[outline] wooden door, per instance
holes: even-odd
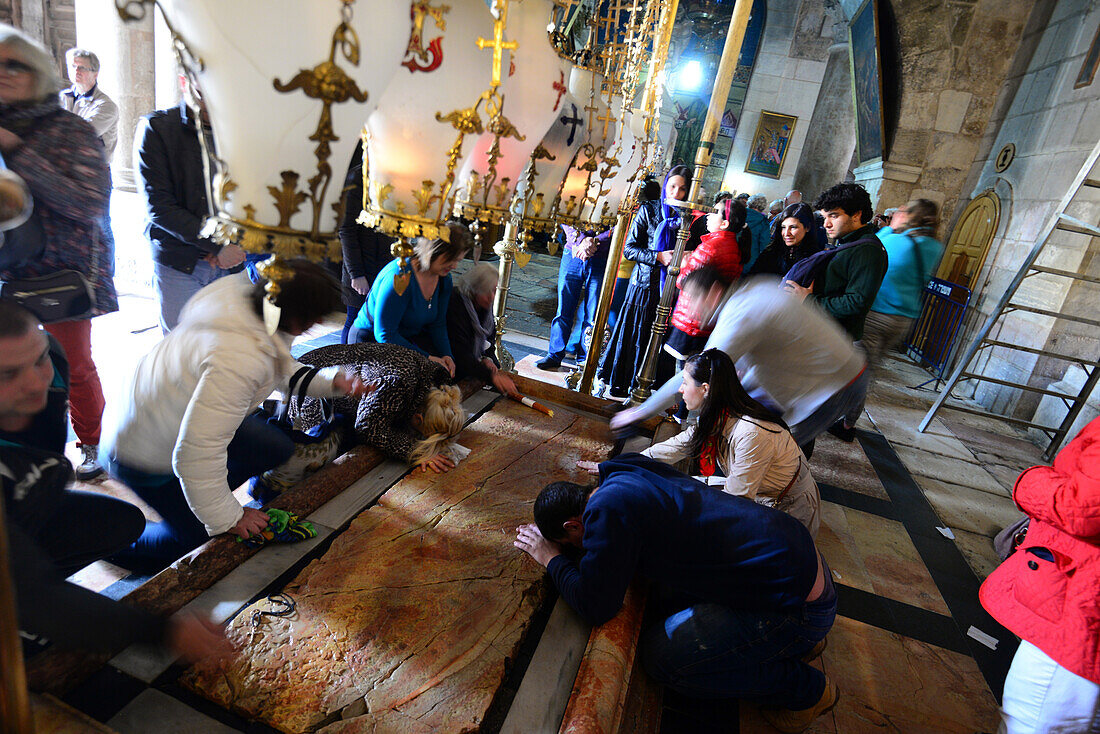
[[[973,199],[964,211],[951,234],[936,277],[973,289],[972,283],[979,274],[998,226],[1000,210],[999,198],[990,190]]]

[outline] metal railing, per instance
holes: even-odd
[[[934,381],[937,389],[943,381],[971,296],[969,288],[933,277],[925,287],[922,299],[922,311],[905,341],[906,352],[923,367],[931,371],[935,376],[917,387],[922,387]]]

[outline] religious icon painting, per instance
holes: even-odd
[[[1080,70],[1074,84],[1074,89],[1082,88],[1091,84],[1095,76],[1098,66],[1100,66],[1100,25],[1095,32],[1091,43],[1085,56]]]
[[[851,72],[857,132],[857,160],[860,165],[883,159],[885,153],[884,142],[885,138],[882,99],[882,83],[881,60],[878,42],[878,20],[876,0],[865,0],[853,17],[849,27]]]
[[[779,179],[798,117],[767,111],[762,111],[752,142],[745,171],[754,174],[775,179]]]

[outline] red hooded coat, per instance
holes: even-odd
[[[686,275],[696,269],[708,264],[715,266],[731,281],[738,279],[742,273],[741,254],[736,234],[727,229],[702,236],[700,246],[684,259],[676,285],[680,288]],[[706,334],[710,331],[705,330],[695,321],[689,317],[683,301],[679,301],[671,318],[672,325],[691,336]]]
[[[1069,671],[1100,685],[1100,417],[1090,422],[1057,456],[1052,467],[1034,466],[1019,475],[1012,494],[1017,505],[1032,519],[1025,539],[1019,548],[986,579],[979,592],[981,602],[988,612],[1010,630],[1037,647]]]

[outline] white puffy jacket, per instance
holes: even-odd
[[[288,380],[300,366],[289,353],[292,337],[280,331],[268,336],[261,317],[256,315],[247,296],[252,287],[245,274],[223,277],[200,291],[184,307],[178,326],[139,361],[120,398],[106,414],[101,448],[113,459],[129,467],[153,474],[175,474],[180,480],[188,505],[212,537],[237,525],[244,511],[230,491],[227,474],[227,448],[242,420],[276,390],[286,392]],[[321,397],[333,395],[332,381],[339,368],[323,369],[310,384],[309,394]]]

